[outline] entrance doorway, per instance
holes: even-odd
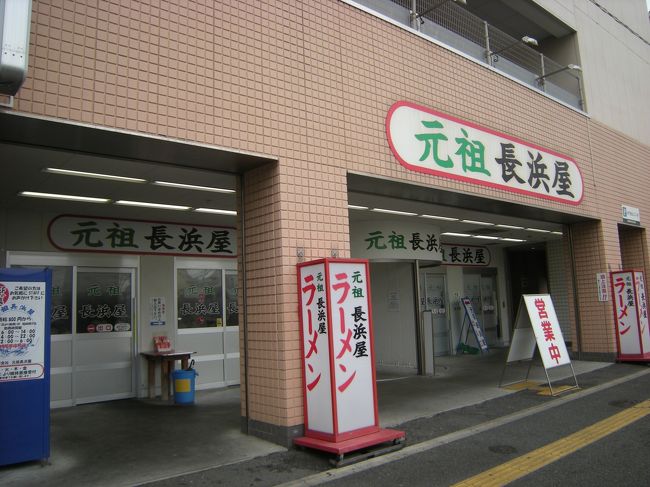
[[[623,269],[645,269],[647,258],[644,245],[645,241],[645,229],[626,225],[619,225],[618,230],[621,255]]]
[[[190,350],[196,352],[192,357],[196,362],[196,368],[199,374],[196,386],[197,390],[229,386],[240,383],[239,364],[239,335],[237,297],[237,264],[234,260],[193,259],[175,258],[175,287],[177,324],[175,342],[178,350]]]
[[[546,246],[542,243],[531,246],[518,246],[507,249],[507,260],[510,292],[511,330],[514,323],[521,296],[525,294],[544,294],[549,292],[547,267]]]
[[[73,363],[73,395],[71,399],[74,404],[81,404],[135,396],[134,344],[135,270],[123,268],[83,268],[76,268],[76,303],[73,314],[75,323],[72,345]]]
[[[138,265],[137,258],[101,256],[92,257],[50,253],[10,252],[7,257],[7,266],[14,267],[50,268],[52,272],[51,345],[51,407],[62,407],[102,401],[135,397],[136,392],[135,342],[137,317],[136,280]]]
[[[497,275],[496,271],[477,271],[470,269],[465,269],[463,273],[464,296],[471,298],[472,305],[482,327],[488,346],[496,346],[500,337],[497,290]]]
[[[420,309],[423,319],[423,327],[432,326],[431,330],[433,341],[433,355],[438,356],[449,355],[452,348],[450,340],[449,304],[447,294],[445,274],[441,273],[435,269],[422,268],[420,272]],[[424,337],[428,336],[425,330]],[[427,348],[425,344],[425,352]]]

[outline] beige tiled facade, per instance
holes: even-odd
[[[242,416],[248,412],[252,430],[260,435],[272,434],[274,428],[291,430],[303,423],[300,349],[296,289],[297,248],[304,249],[304,260],[331,256],[350,257],[346,175],[350,171],[583,216],[594,221],[572,225],[582,349],[585,353],[613,354],[616,349],[610,302],[598,303],[595,275],[629,265],[647,271],[648,236],[618,228],[622,203],[640,208],[641,215],[650,215],[649,178],[650,148],[494,71],[343,2],[328,0],[298,2],[286,0],[169,2],[165,1],[39,0],[33,5],[29,77],[16,98],[15,111],[276,156],[278,163],[245,173],[242,178],[248,327],[247,377],[242,377]],[[384,123],[389,107],[398,100],[407,100],[568,155],[577,161],[584,179],[584,199],[578,207],[408,171],[397,162],[388,147]],[[574,297],[569,286],[572,319],[575,327]]]

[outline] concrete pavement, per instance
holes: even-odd
[[[198,391],[196,404],[192,406],[176,406],[152,400],[126,400],[86,405],[51,411],[51,456],[47,464],[30,463],[0,468],[0,484],[64,486],[125,486],[161,481],[161,485],[179,485],[189,479],[220,469],[230,480],[222,485],[247,485],[245,471],[255,485],[267,485],[330,468],[326,457],[315,452],[288,451],[281,447],[240,433],[239,387],[215,391]],[[486,355],[445,357],[437,359],[435,377],[417,376],[408,371],[383,368],[378,371],[378,395],[380,422],[382,426],[391,427],[413,423],[451,410],[495,400],[502,402],[504,412],[508,411],[508,397],[516,392],[497,387],[505,359],[505,350],[495,350]],[[623,374],[628,366],[615,366],[605,363],[573,362],[579,378],[598,369],[617,369]],[[419,441],[419,427],[409,427],[407,445]],[[531,379],[544,379],[543,369],[538,366],[531,370]],[[442,424],[434,428],[446,428],[455,426]],[[516,375],[520,372],[514,369],[507,371]]]

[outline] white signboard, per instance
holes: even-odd
[[[152,222],[136,220],[122,220],[88,216],[61,215],[51,221],[48,230],[48,236],[53,246],[61,250],[73,251],[122,253],[205,256],[206,257],[236,257],[237,245],[235,229],[225,227],[215,227],[192,224],[181,224],[165,222]]]
[[[165,297],[151,297],[150,300],[150,304],[151,318],[150,325],[155,326],[161,326],[165,325],[166,321],[166,302]]]
[[[443,244],[441,247],[442,257],[443,264],[448,265],[473,266],[489,266],[491,259],[491,255],[489,249],[484,246]]]
[[[635,294],[635,285],[633,271],[624,271],[611,273],[617,337],[620,349],[619,352],[624,355],[635,355],[641,353],[641,345],[639,333],[639,323],[637,311],[637,304]]]
[[[488,346],[481,327],[478,320],[477,316],[475,312],[470,298],[465,297],[460,299],[464,307],[466,315],[469,320],[475,336],[480,347],[483,352],[488,352]]]
[[[369,302],[369,279],[366,262],[339,262],[335,261],[329,264],[329,293],[332,317],[333,364],[334,368],[338,426],[338,433],[344,433],[377,425],[378,421],[376,406],[371,316]]]
[[[330,434],[334,433],[334,424],[332,406],[330,360],[330,346],[328,336],[328,315],[326,285],[326,272],[324,262],[300,267],[299,272],[299,282],[301,335],[303,343],[303,358],[305,389],[305,400],[306,410],[305,423],[306,429]]]
[[[638,305],[639,335],[640,333],[642,348],[644,353],[650,352],[650,332],[648,320],[648,314],[644,278],[644,274],[641,272],[634,272],[636,297]]]
[[[605,302],[609,300],[608,286],[607,279],[607,273],[597,273],[597,282],[599,298],[599,302]]]
[[[572,158],[549,149],[545,149],[505,134],[405,101],[399,101],[390,108],[386,121],[387,136],[391,150],[402,166],[410,170],[464,182],[578,206],[583,198],[583,180],[578,166]]]
[[[507,363],[518,361],[529,360],[533,358],[536,343],[536,339],[533,330],[530,326],[529,320],[525,320],[528,322],[528,326],[519,327],[516,325],[512,339],[507,359]]]
[[[639,208],[632,207],[623,205],[622,208],[622,218],[625,223],[636,225],[640,225],[640,212]]]
[[[570,358],[563,337],[557,317],[550,295],[547,294],[543,295],[524,295],[523,298],[540,353],[545,368],[549,369],[563,365],[570,364]]]
[[[439,227],[415,221],[410,222],[402,221],[375,221],[355,222],[351,227],[351,238],[352,254],[356,256],[371,259],[384,258],[397,259],[442,261]]]
[[[36,379],[43,379],[45,370],[45,328],[46,282],[0,282],[0,283],[0,382]]]

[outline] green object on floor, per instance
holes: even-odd
[[[459,343],[458,348],[457,346],[457,351],[461,353],[474,354],[478,354],[479,350],[478,348],[472,347],[463,343]]]

